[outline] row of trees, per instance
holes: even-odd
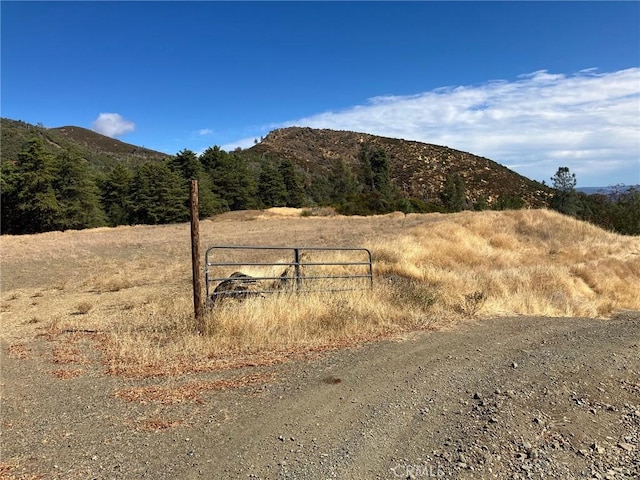
[[[556,173],[551,179],[553,194],[550,201],[549,207],[559,212],[594,224],[611,231],[628,235],[640,235],[640,190],[633,187],[628,188],[621,185],[609,188],[606,192],[588,195],[576,190],[577,180],[576,175],[567,167],[560,167]],[[458,174],[447,175],[443,191],[440,195],[443,211],[454,212],[466,209],[483,210],[491,208],[496,210],[521,209],[526,207],[526,203],[523,199],[516,196],[508,196],[500,199],[491,206],[481,199],[473,204],[469,204],[466,197],[464,182]]]
[[[99,204],[99,190],[89,174],[89,167],[86,161],[76,158],[65,152],[58,157],[46,153],[41,142],[37,140],[30,141],[19,155],[16,163],[3,162],[1,176],[1,223],[3,233],[34,233],[59,229],[95,227],[106,224],[106,218]]]
[[[383,213],[410,207],[392,184],[388,159],[385,150],[363,147],[359,167],[353,168],[341,160],[333,163],[327,175],[306,175],[287,159],[248,158],[236,153],[228,153],[215,146],[198,155],[187,149],[162,161],[151,160],[135,166],[119,163],[106,173],[96,172],[85,159],[66,151],[56,156],[46,151],[41,140],[36,138],[26,144],[14,162],[2,162],[2,232],[6,234],[21,234],[128,224],[158,224],[188,221],[188,186],[191,179],[199,180],[200,216],[207,217],[224,211],[283,206],[296,207],[322,205],[333,205],[344,214],[362,214]]]
[[[640,190],[633,188],[625,188],[621,186],[611,187],[608,192],[587,195],[575,189],[577,182],[576,175],[567,167],[560,167],[556,173],[551,179],[554,192],[550,206],[558,212],[591,222],[605,229],[628,235],[640,235]]]
[[[453,212],[471,208],[478,210],[523,208],[526,202],[516,197],[503,198],[491,206],[481,200],[472,205],[468,202],[463,179],[457,174],[448,175],[438,201],[429,203],[417,198],[406,198],[391,181],[390,163],[385,150],[363,143],[357,163],[353,166],[342,160],[333,161],[325,174],[319,175],[300,170],[290,160],[245,157],[240,153],[228,153],[215,146],[198,155],[187,149],[163,161],[153,160],[134,166],[119,163],[106,173],[98,172],[84,159],[66,150],[56,156],[45,151],[41,140],[35,139],[26,144],[14,162],[2,162],[1,188],[2,234],[17,234],[129,224],[161,224],[188,221],[188,186],[191,179],[199,180],[200,212],[204,218],[224,211],[281,206],[295,207],[333,205],[339,213],[365,215],[395,211],[412,212]],[[625,234],[640,234],[640,191],[622,189],[614,195],[585,195],[575,191],[576,177],[565,167],[561,167],[552,179],[554,192],[551,208]]]
[[[55,230],[76,229],[127,224],[159,224],[186,221],[189,215],[188,200],[188,186],[191,179],[199,180],[200,212],[203,218],[223,211],[280,206],[301,206],[307,201],[301,178],[290,161],[268,162],[251,165],[235,155],[223,151],[217,147],[210,148],[199,156],[187,149],[163,161],[148,161],[132,168],[120,162],[106,174],[96,173],[86,160],[65,152],[55,156],[46,152],[41,141],[36,139],[27,143],[14,162],[3,162],[1,180],[2,232],[6,234],[25,234]]]

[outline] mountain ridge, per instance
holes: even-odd
[[[420,198],[426,201],[437,200],[443,190],[448,175],[460,175],[464,181],[467,199],[471,204],[483,200],[490,204],[509,197],[520,197],[531,207],[546,207],[552,193],[549,187],[525,177],[490,159],[448,147],[357,132],[303,127],[288,127],[270,132],[263,140],[245,151],[264,156],[281,157],[290,160],[305,170],[316,170],[318,174],[326,174],[331,163],[341,159],[353,167],[357,167],[360,150],[366,144],[374,148],[382,148],[389,157],[392,181],[405,196]]]
[[[525,177],[490,159],[449,147],[346,130],[316,129],[305,127],[288,127],[271,131],[257,145],[232,153],[244,158],[248,162],[269,159],[277,163],[284,159],[291,161],[304,176],[307,186],[316,182],[326,182],[335,163],[343,160],[357,176],[361,169],[361,154],[363,147],[384,150],[389,160],[390,180],[404,198],[416,198],[428,203],[440,203],[448,176],[459,176],[464,183],[464,195],[467,206],[484,203],[490,206],[515,198],[532,208],[547,207],[553,191],[548,187]],[[88,160],[95,170],[107,172],[120,161],[132,166],[149,161],[161,161],[172,156],[96,133],[83,127],[69,126],[49,128],[31,125],[24,122],[1,118],[2,146],[2,161],[14,160],[26,141],[34,136],[42,139],[46,149],[55,154],[65,150]]]
[[[15,160],[27,141],[34,138],[39,138],[49,153],[56,154],[66,150],[88,160],[95,168],[102,171],[111,169],[118,162],[126,161],[133,165],[149,160],[161,160],[170,156],[165,153],[127,143],[98,133],[82,127],[72,126],[66,126],[49,128],[38,125],[33,125],[22,121],[5,118],[0,118],[0,131],[2,147],[0,151],[2,162]]]

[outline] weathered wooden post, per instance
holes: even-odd
[[[190,185],[190,203],[191,225],[192,266],[193,284],[194,314],[198,324],[198,329],[203,333],[203,325],[200,324],[204,313],[204,309],[202,293],[201,270],[199,231],[199,212],[198,189],[198,180],[191,180]]]

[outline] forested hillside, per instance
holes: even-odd
[[[2,124],[1,228],[4,235],[131,224],[160,224],[186,221],[188,217],[188,186],[191,179],[199,180],[200,214],[205,217],[226,211],[282,206],[297,207],[331,206],[341,214],[364,215],[394,211],[413,212],[453,212],[468,209],[507,209],[548,206],[567,214],[586,219],[610,229],[629,234],[640,234],[640,192],[631,189],[617,196],[585,195],[575,191],[575,176],[561,167],[553,180],[553,188],[531,181],[487,159],[446,148],[349,132],[303,129],[288,129],[276,131],[251,149],[226,152],[214,145],[199,155],[189,150],[168,155],[127,144],[78,127],[51,129],[3,119]]]
[[[328,179],[343,164],[355,171],[361,170],[363,149],[370,152],[384,151],[391,183],[395,189],[400,190],[405,198],[415,198],[427,202],[439,203],[443,201],[442,192],[453,187],[447,183],[455,183],[464,188],[464,206],[469,207],[481,203],[494,207],[516,199],[529,207],[546,207],[552,192],[547,186],[527,178],[487,158],[444,146],[348,131],[294,127],[273,130],[260,142],[247,151],[252,153],[289,159],[310,175]]]
[[[46,128],[40,125],[32,125],[25,122],[0,118],[0,140],[2,161],[14,161],[22,150],[28,140],[39,139],[42,143],[45,151],[55,156],[65,152],[75,156],[81,157],[88,161],[92,168],[101,171],[107,171],[117,164],[124,162],[134,165],[150,160],[161,160],[167,157],[167,154],[126,143],[97,133],[84,128],[71,126],[55,128]]]

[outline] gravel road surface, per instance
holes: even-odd
[[[41,336],[17,347],[2,343],[2,478],[93,479],[379,479],[412,478],[473,479],[577,478],[640,479],[640,312],[627,312],[609,320],[518,317],[482,320],[447,331],[419,333],[274,366],[169,378],[134,380],[105,375],[92,339],[78,341],[91,361],[76,365],[52,364],[51,341]],[[266,379],[246,382],[241,387],[221,390],[196,386],[242,377]],[[151,395],[155,388],[192,392],[172,399]],[[136,390],[147,393],[135,398]]]

